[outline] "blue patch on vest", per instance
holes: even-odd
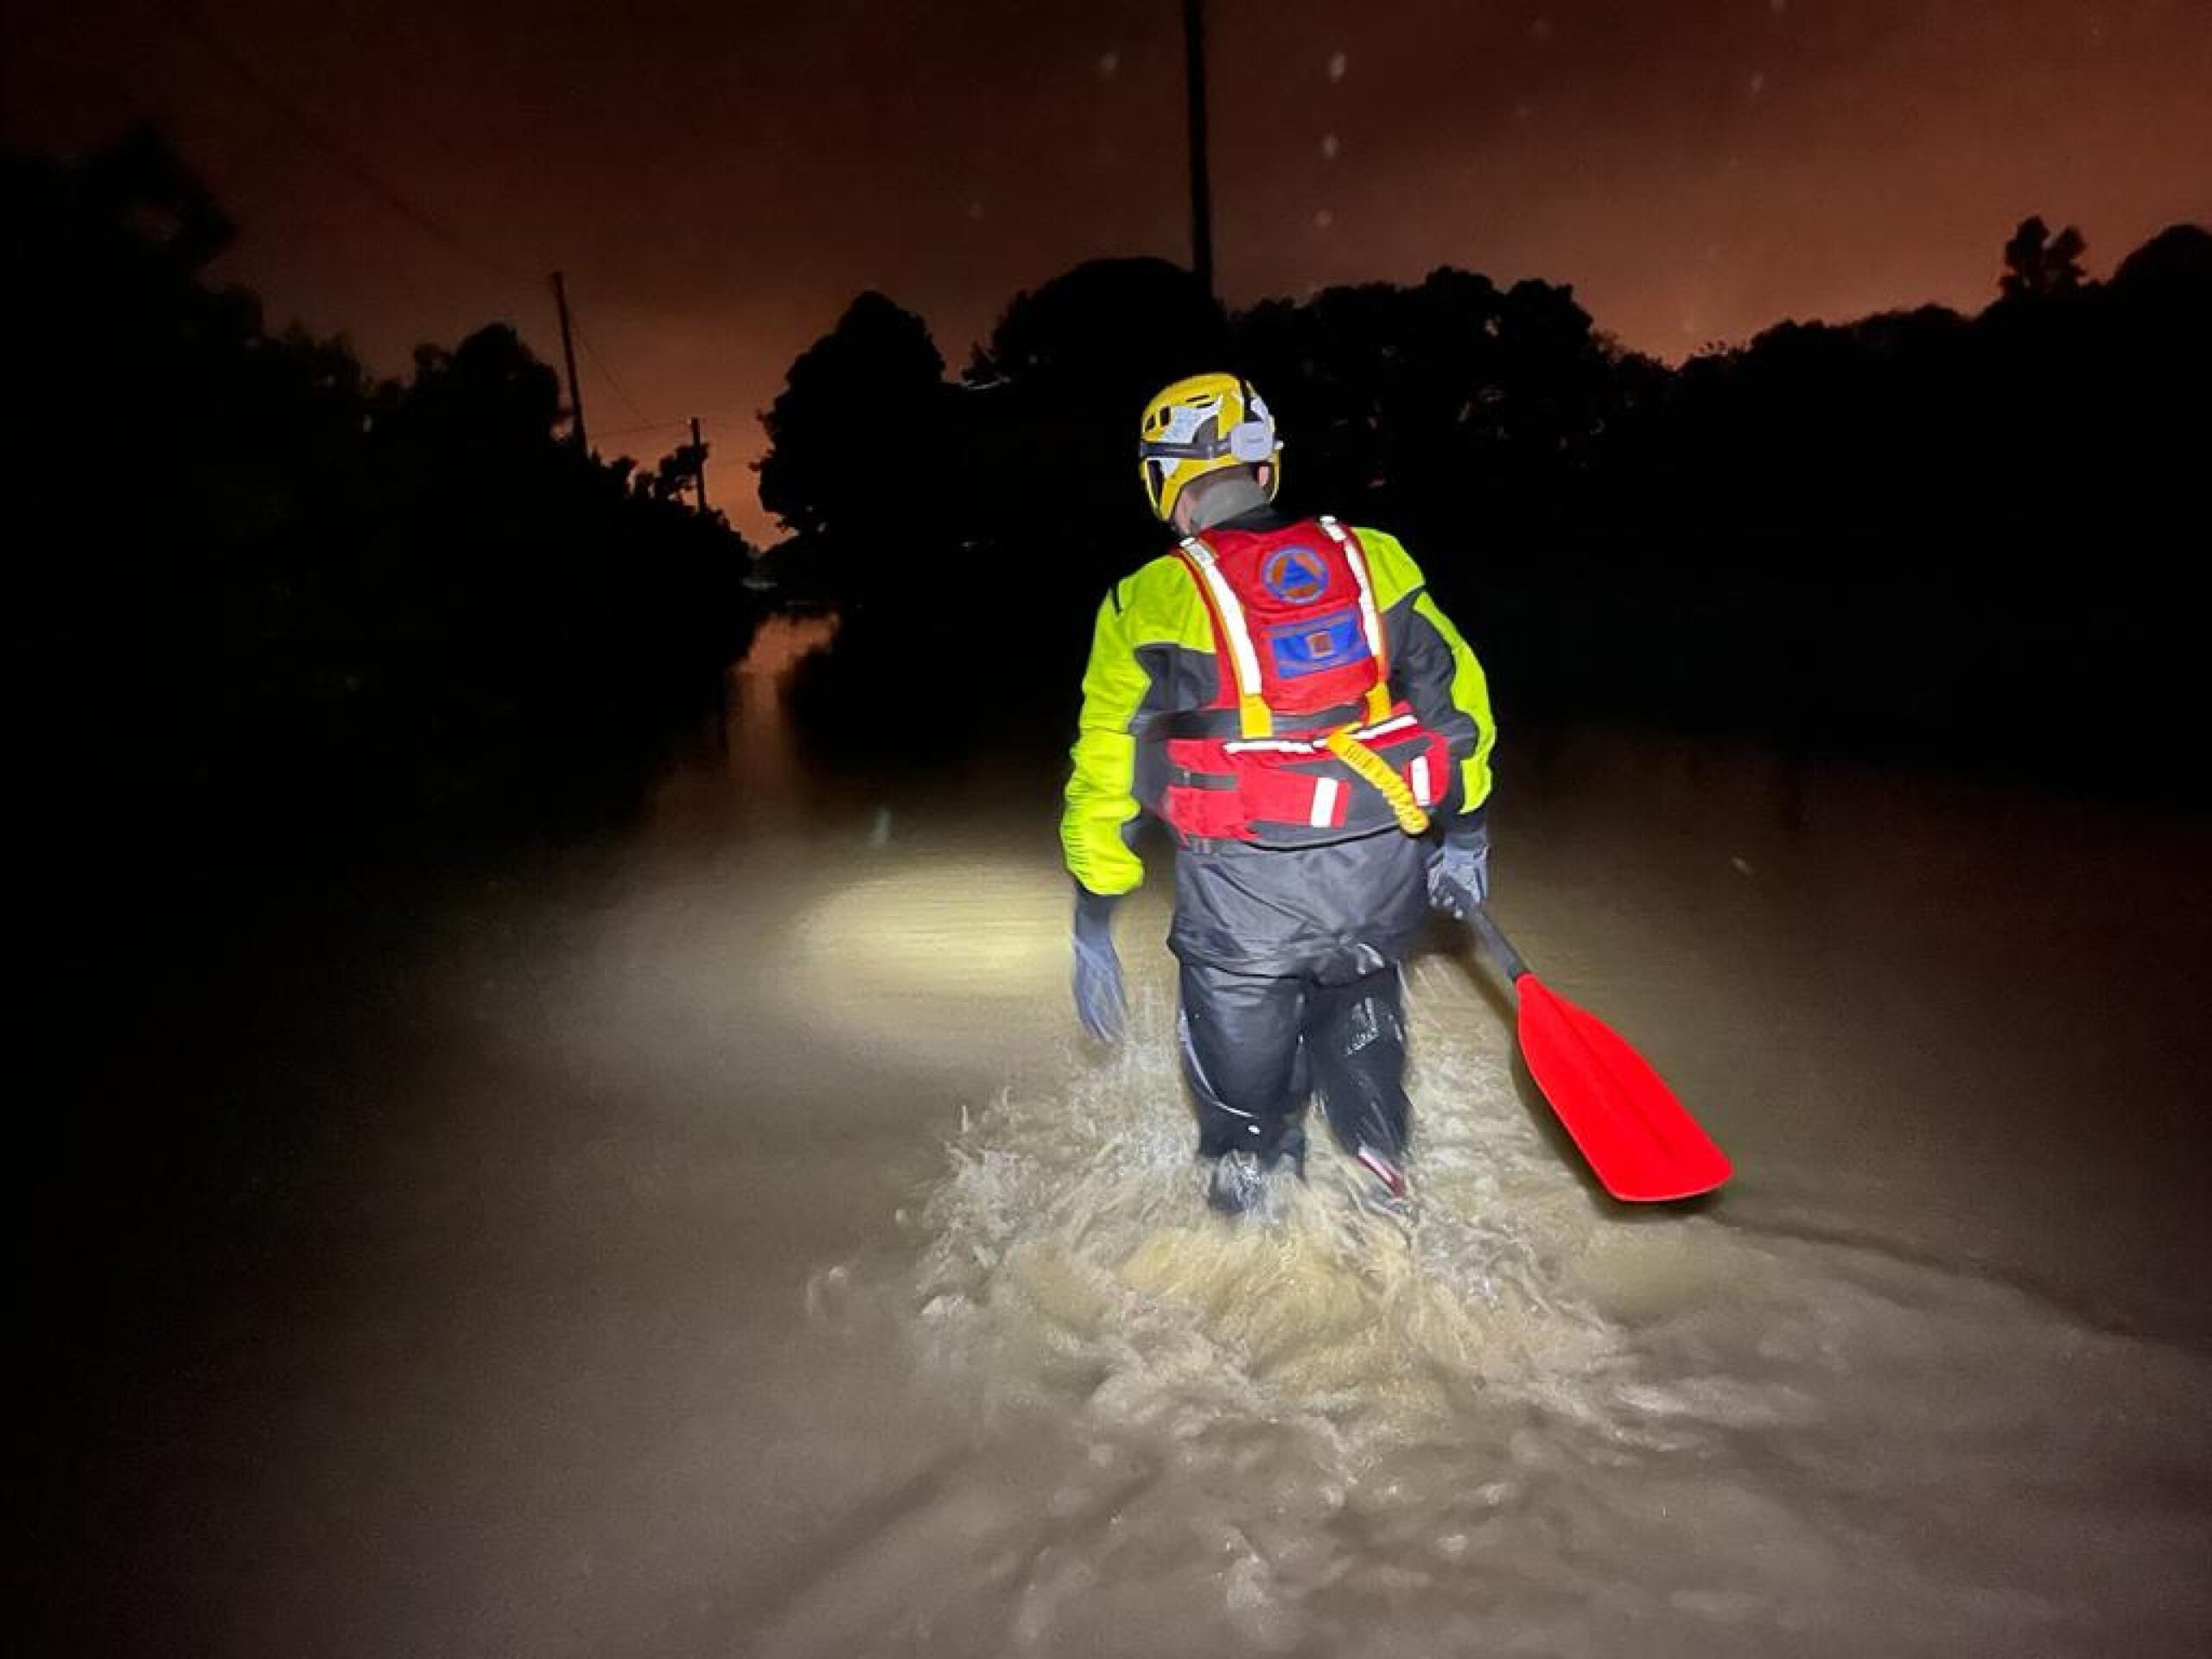
[[[1294,545],[1279,550],[1267,559],[1261,573],[1264,587],[1278,600],[1287,603],[1305,604],[1318,599],[1327,588],[1329,578],[1326,565],[1313,549]]]
[[[1276,674],[1287,680],[1318,673],[1369,658],[1370,653],[1357,610],[1346,609],[1308,620],[1267,630],[1267,640]]]

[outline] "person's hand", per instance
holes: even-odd
[[[1126,995],[1122,970],[1111,935],[1111,915],[1116,900],[1110,897],[1092,893],[1078,886],[1073,931],[1073,990],[1077,1014],[1085,1030],[1096,1039],[1109,1046],[1120,1044],[1126,1028]]]
[[[1459,817],[1446,826],[1441,841],[1429,851],[1427,872],[1427,888],[1433,907],[1464,922],[1486,900],[1489,891],[1487,869],[1490,847],[1485,815],[1479,811]]]

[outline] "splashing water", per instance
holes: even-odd
[[[1130,1044],[1066,1089],[1011,1088],[964,1120],[943,1175],[909,1219],[915,1255],[875,1284],[817,1276],[817,1316],[880,1356],[887,1338],[906,1353],[915,1395],[949,1402],[965,1427],[911,1503],[772,1624],[765,1652],[1484,1652],[1847,1653],[1942,1630],[1957,1651],[1995,1651],[2080,1632],[2085,1609],[2053,1586],[2110,1569],[2075,1557],[2085,1514],[2110,1524],[2105,1478],[2069,1466],[2069,1434],[2021,1376],[2084,1367],[2133,1395],[2146,1423],[2171,1421],[2206,1377],[2201,1361],[2074,1328],[2018,1291],[1885,1255],[1732,1230],[1711,1213],[1627,1217],[1593,1197],[1544,1132],[1503,1028],[1453,965],[1425,960],[1414,970],[1415,1191],[1402,1213],[1371,1205],[1372,1181],[1316,1130],[1306,1182],[1277,1176],[1265,1216],[1231,1223],[1206,1211],[1161,987],[1140,988]],[[2180,1574],[2204,1527],[2178,1512],[2133,1528],[2118,1559]],[[1990,1565],[2024,1554],[2046,1561],[2052,1581],[2010,1581]]]
[[[1596,1194],[1516,1058],[1510,1020],[1458,961],[1423,956],[1409,969],[1415,1135],[1410,1211],[1389,1214],[1315,1122],[1307,1181],[1279,1180],[1262,1223],[1210,1214],[1173,1046],[1163,893],[1138,896],[1122,928],[1135,1000],[1128,1046],[1105,1061],[1067,1046],[1065,876],[921,821],[819,887],[764,871],[776,902],[647,885],[635,918],[606,931],[612,976],[591,1060],[625,1065],[636,1026],[727,1033],[691,1062],[719,1099],[756,1063],[768,1072],[733,1121],[750,1138],[798,1135],[810,1182],[772,1232],[814,1264],[799,1325],[747,1368],[733,1497],[773,1541],[728,1592],[752,1651],[784,1657],[860,1654],[1510,1653],[1796,1656],[2191,1653],[2212,1600],[2196,1567],[2212,1554],[2212,1365],[2188,1345],[2101,1325],[2084,1293],[2120,1283],[2122,1255],[2067,1278],[1984,1253],[2001,1193],[1975,1173],[1974,1095],[1936,1099],[1932,1079],[2010,1065],[2005,1123],[2048,1122],[2063,1109],[2014,1047],[1945,1046],[1867,995],[1881,980],[1811,949],[1836,913],[1791,845],[1734,823],[1702,902],[1726,938],[1703,957],[1541,868],[1517,897],[1545,969],[1683,1070],[1675,1081],[1738,1156],[1738,1178],[1714,1205],[1628,1210]],[[810,1244],[817,1206],[880,1193],[898,1220],[851,1247]],[[752,992],[725,942],[743,934],[781,941]],[[1622,813],[1621,871],[1649,843],[1643,808]],[[966,1102],[941,1139],[892,1127]],[[2052,1201],[2026,1198],[2022,1240],[2060,1219]]]
[[[219,1191],[262,1196],[241,1243],[272,1262],[183,1319],[153,1303],[99,1421],[124,1427],[47,1466],[84,1491],[56,1566],[134,1651],[813,1656],[1520,1654],[1767,1658],[2197,1655],[2212,1614],[2212,1333],[2202,1302],[2205,1032],[2196,966],[2212,949],[2202,831],[1808,773],[1781,816],[1758,757],[1594,740],[1521,774],[1509,918],[1546,972],[1644,1047],[1737,1159],[1738,1179],[1702,1209],[1628,1211],[1594,1193],[1515,1058],[1508,1019],[1457,962],[1420,957],[1409,974],[1415,1135],[1408,1212],[1370,1209],[1372,1185],[1316,1131],[1306,1183],[1281,1182],[1257,1226],[1208,1213],[1172,1048],[1162,887],[1134,897],[1120,927],[1137,1001],[1129,1047],[1103,1064],[1068,1046],[1066,880],[1029,806],[948,810],[931,789],[848,795],[806,772],[769,709],[740,702],[727,761],[674,779],[634,844],[523,867],[486,888],[378,894],[422,932],[339,944],[311,918],[283,962],[347,963],[280,995],[261,953],[198,991],[205,1016],[267,1035],[260,1086],[297,1132],[238,1143]],[[172,1054],[149,1052],[151,1096],[170,1109]]]
[[[1453,1416],[1476,1391],[1504,1389],[1571,1404],[1565,1382],[1601,1363],[1610,1345],[1600,1322],[1554,1289],[1546,1262],[1573,1246],[1565,1211],[1579,1197],[1515,1096],[1503,1051],[1441,1055],[1414,1079],[1420,1110],[1416,1198],[1403,1217],[1363,1204],[1374,1182],[1318,1133],[1306,1183],[1279,1171],[1265,1217],[1234,1224],[1207,1213],[1165,1017],[1156,1003],[1139,1014],[1134,1040],[1111,1066],[1084,1077],[1063,1103],[1000,1099],[954,1147],[951,1173],[924,1211],[928,1245],[918,1285],[941,1363],[979,1365],[988,1388],[1052,1398],[1056,1378],[1083,1378],[1079,1409],[1097,1432],[1164,1426],[1180,1440],[1205,1440],[1208,1424],[1232,1440],[1243,1419],[1300,1425],[1340,1478],[1353,1478],[1386,1448]],[[1039,1370],[1019,1363],[1027,1353],[1051,1360]]]
[[[1526,1555],[1541,1580],[1554,1472],[1692,1448],[1682,1408],[1643,1374],[1620,1330],[1575,1289],[1571,1263],[1592,1242],[1591,1200],[1539,1132],[1516,1087],[1503,1036],[1427,1042],[1415,1065],[1415,1194],[1403,1213],[1370,1207],[1371,1179],[1317,1132],[1306,1182],[1277,1176],[1266,1217],[1230,1223],[1206,1211],[1162,996],[1140,995],[1129,1045],[1058,1099],[1007,1092],[967,1122],[915,1224],[921,1248],[908,1280],[876,1288],[911,1344],[924,1386],[966,1401],[986,1444],[1026,1447],[1014,1477],[988,1457],[936,1491],[927,1548],[877,1550],[834,1576],[844,1588],[891,1573],[861,1604],[899,1608],[900,1639],[1008,1644],[1012,1651],[1182,1652],[1202,1636],[1234,1651],[1292,1651],[1323,1632],[1373,1641],[1383,1611],[1452,1581],[1481,1586],[1484,1563]],[[1011,1634],[993,1635],[964,1596],[939,1602],[928,1586],[991,1580],[995,1560],[1012,1597]],[[858,1634],[843,1596],[779,1630],[790,1652]],[[1433,963],[1415,976],[1421,1003],[1469,1002],[1465,982]],[[830,1316],[850,1321],[856,1288],[840,1268]]]

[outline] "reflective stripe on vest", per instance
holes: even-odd
[[[1344,554],[1357,586],[1363,627],[1377,670],[1377,686],[1369,697],[1369,720],[1380,721],[1390,707],[1387,690],[1389,665],[1384,637],[1374,599],[1372,585],[1363,550],[1356,540],[1332,516],[1322,515],[1317,521]]]
[[[1344,765],[1324,734],[1312,739],[1172,738],[1166,742],[1173,777],[1156,808],[1185,836],[1292,846],[1389,828],[1395,805]],[[1446,741],[1401,704],[1385,721],[1351,728],[1351,734],[1403,780],[1410,798],[1424,809],[1436,804],[1449,772]]]
[[[1272,731],[1272,716],[1262,695],[1262,683],[1256,654],[1240,601],[1219,569],[1214,550],[1198,537],[1190,537],[1180,543],[1191,565],[1201,579],[1214,616],[1229,646],[1234,676],[1237,687],[1240,729],[1245,736],[1263,736]]]
[[[1202,538],[1192,535],[1179,543],[1189,564],[1199,578],[1219,631],[1227,645],[1236,686],[1240,734],[1246,739],[1267,738],[1274,732],[1274,713],[1265,700],[1258,658],[1243,604],[1219,569],[1216,553]],[[1357,588],[1361,628],[1375,668],[1376,680],[1365,696],[1369,721],[1381,722],[1390,711],[1389,656],[1367,564],[1357,542],[1333,517],[1322,516],[1315,521],[1342,551]]]
[[[1336,809],[1338,798],[1342,790],[1342,783],[1336,779],[1325,777],[1314,779],[1313,800],[1308,817],[1309,826],[1315,828],[1328,828],[1336,823]]]
[[[1329,752],[1325,735],[1310,738],[1287,738],[1225,739],[1219,743],[1224,753],[1231,755],[1242,753],[1268,753],[1315,758]],[[1389,718],[1355,728],[1354,735],[1369,743],[1408,733],[1419,723],[1410,710],[1393,714]]]

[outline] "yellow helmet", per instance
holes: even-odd
[[[1271,499],[1280,482],[1281,443],[1266,404],[1241,376],[1211,372],[1179,380],[1157,393],[1146,406],[1141,429],[1141,469],[1147,496],[1157,518],[1172,521],[1177,498],[1194,480],[1231,467],[1270,464],[1268,493]]]

